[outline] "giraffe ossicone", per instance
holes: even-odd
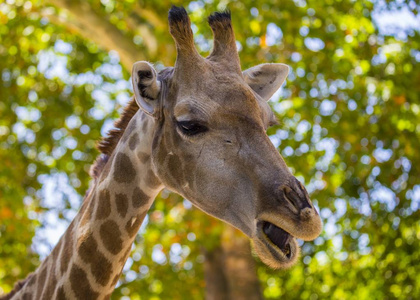
[[[262,64],[242,72],[229,12],[215,13],[208,18],[214,37],[214,49],[206,59],[200,56],[195,47],[189,17],[184,8],[172,7],[169,13],[169,26],[177,48],[176,65],[157,72],[149,62],[134,63],[132,76],[134,95],[110,134],[98,145],[101,152],[91,171],[94,181],[83,202],[81,209],[57,245],[36,271],[17,285],[14,291],[0,299],[108,299],[117,283],[137,232],[154,199],[162,188],[166,187],[188,199],[201,210],[238,228],[252,240],[256,254],[268,265],[274,268],[289,267],[296,261],[299,251],[296,239],[311,240],[317,237],[322,229],[321,220],[304,187],[290,172],[284,161],[266,134],[266,129],[277,122],[267,102],[286,79],[289,68],[283,64]]]

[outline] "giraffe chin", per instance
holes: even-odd
[[[255,236],[253,239],[254,250],[263,263],[274,269],[285,269],[289,268],[295,264],[300,254],[300,249],[294,237],[282,229],[266,221],[259,221],[257,225],[257,231]]]

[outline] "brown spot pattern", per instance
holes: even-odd
[[[109,220],[102,224],[100,228],[100,236],[105,247],[109,252],[115,255],[119,253],[122,249],[122,246],[121,233],[118,226],[116,222]]]
[[[135,169],[133,168],[132,163],[130,159],[126,154],[120,152],[116,155],[115,159],[114,168],[114,178],[117,182],[122,183],[129,183],[133,181],[136,175]]]
[[[42,295],[41,299],[53,299],[53,297],[56,287],[57,283],[57,279],[53,271],[55,269],[53,268],[52,268],[46,281],[47,284],[46,289]]]
[[[139,152],[138,155],[138,157],[143,164],[145,164],[149,159],[150,157],[151,156],[143,152]]]
[[[31,277],[26,285],[28,287],[32,286],[33,285],[34,285],[37,280],[37,276],[33,273],[30,275]]]
[[[133,134],[130,138],[128,143],[130,150],[134,150],[136,146],[137,146],[139,142],[139,138],[137,134]]]
[[[98,245],[92,234],[88,234],[90,235],[80,244],[78,252],[82,260],[86,263],[91,265],[91,272],[97,282],[102,285],[106,285],[109,281],[112,270],[112,264],[98,249]]]
[[[63,238],[61,238],[51,253],[52,258],[54,262],[57,261],[57,258],[59,254],[62,247],[62,242]]]
[[[147,132],[148,122],[148,121],[146,118],[143,122],[142,128],[142,132],[145,133]]]
[[[73,250],[73,236],[72,231],[73,225],[73,221],[70,226],[67,230],[64,237],[63,245],[61,253],[60,262],[60,268],[61,274],[65,273],[67,271],[72,254]]]
[[[110,214],[111,212],[110,193],[108,189],[104,189],[100,191],[98,205],[96,216],[99,219],[103,219],[107,218]]]
[[[67,300],[65,292],[63,286],[60,286],[57,291],[57,294],[56,299],[59,300]]]
[[[44,288],[45,286],[46,279],[48,270],[46,265],[45,264],[42,268],[41,272],[40,270],[39,280],[38,281],[43,284],[41,285],[40,285],[37,291],[35,299],[40,299]]]
[[[112,293],[109,294],[103,297],[103,300],[107,300],[111,298]]]
[[[31,300],[32,298],[32,294],[29,292],[25,293],[22,297],[22,300]]]
[[[130,256],[131,251],[131,247],[129,247],[119,261],[119,262],[124,263],[125,263],[125,262],[128,258],[129,254]]]
[[[115,286],[117,283],[120,277],[120,273],[118,273],[114,278],[111,283],[110,285],[111,287],[115,287]]]
[[[128,208],[128,199],[126,195],[118,193],[118,194],[115,195],[115,200],[117,208],[118,213],[124,218],[126,216]]]
[[[82,227],[86,225],[91,219],[92,214],[93,210],[93,203],[91,200],[87,205],[85,209],[82,206],[81,210],[83,213],[82,217],[80,221],[80,227]],[[95,197],[94,195],[93,197]]]
[[[136,118],[132,118],[127,128],[126,128],[124,133],[122,137],[122,141],[125,142],[133,131],[135,130],[137,121]]]
[[[157,160],[162,163],[164,162],[167,156],[168,152],[165,139],[165,136],[162,136],[159,144],[159,137],[156,133],[156,135],[153,141],[152,150],[155,150],[157,153]]]
[[[182,182],[184,176],[183,173],[183,168],[182,163],[180,159],[177,155],[171,155],[170,157],[169,155],[168,166],[168,172],[171,176],[174,183],[175,184]]]
[[[135,209],[145,204],[148,198],[148,196],[138,187],[136,187],[133,193],[132,198],[132,203]]]
[[[130,236],[134,236],[138,231],[141,224],[147,212],[145,212],[143,213],[138,215],[135,221],[133,222],[132,223],[132,219],[128,220],[125,227],[126,230]]]
[[[97,292],[93,291],[89,283],[86,273],[81,268],[76,265],[73,265],[70,274],[70,279],[71,287],[77,299],[97,299],[99,295]]]
[[[146,179],[146,183],[149,187],[154,188],[160,185],[160,181],[153,171],[152,170],[148,170]]]

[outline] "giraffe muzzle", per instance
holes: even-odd
[[[294,177],[291,177],[277,188],[276,188],[270,204],[263,207],[257,218],[258,222],[263,223],[261,227],[266,236],[275,244],[279,244],[284,247],[283,243],[275,243],[279,241],[279,235],[284,241],[286,233],[293,237],[308,241],[318,237],[322,229],[322,223],[319,215],[303,185]],[[272,224],[274,227],[266,225],[266,223]]]
[[[287,268],[294,264],[300,252],[296,239],[309,240],[315,239],[320,233],[322,229],[322,223],[318,213],[313,205],[305,188],[295,177],[290,177],[287,181],[277,187],[272,195],[270,205],[264,207],[261,211],[256,219],[256,232],[253,239],[256,252],[263,261],[274,268]]]
[[[290,183],[281,187],[281,191],[283,194],[279,196],[283,198],[287,201],[297,210],[302,213],[306,216],[308,214],[307,211],[314,211],[314,208],[307,192],[304,186],[294,177],[290,181]]]

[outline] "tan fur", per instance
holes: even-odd
[[[184,30],[171,31],[177,44],[178,54],[174,75],[160,84],[167,94],[164,98],[154,99],[155,107],[163,107],[163,116],[156,117],[158,127],[155,134],[152,152],[152,161],[156,174],[163,184],[191,201],[202,210],[239,228],[254,241],[255,250],[264,262],[275,268],[288,267],[295,263],[299,250],[294,238],[290,243],[291,258],[286,258],[265,235],[262,228],[263,221],[274,224],[295,237],[307,240],[317,237],[322,228],[319,216],[314,208],[304,187],[293,177],[284,161],[272,144],[265,132],[266,128],[276,121],[267,101],[286,79],[288,67],[281,64],[266,64],[257,66],[246,71],[242,75],[229,13],[216,13],[208,18],[214,34],[214,48],[212,54],[206,59],[194,55],[186,60],[185,53],[191,50],[191,34],[185,10],[177,9],[174,14]],[[195,136],[186,136],[179,130],[179,124],[186,121],[202,124],[207,128],[205,133]],[[135,94],[138,102],[144,95]],[[158,101],[165,101],[158,106]]]
[[[94,183],[86,195],[80,211],[50,255],[42,262],[40,267],[25,281],[18,283],[12,293],[2,297],[6,299],[30,299],[46,297],[53,299],[101,299],[108,298],[118,280],[136,235],[156,195],[165,186],[187,198],[198,208],[242,230],[253,242],[255,251],[264,263],[274,268],[289,267],[295,263],[300,252],[295,238],[310,240],[318,236],[322,228],[321,220],[304,187],[292,174],[265,132],[269,125],[275,123],[275,117],[267,101],[285,80],[288,70],[287,66],[280,64],[263,64],[241,72],[229,13],[216,13],[208,18],[215,38],[214,52],[206,59],[199,56],[195,48],[189,18],[184,8],[173,7],[169,14],[170,31],[177,45],[177,60],[174,68],[164,69],[158,74],[149,62],[139,62],[134,65],[132,74],[135,98],[130,101],[109,135],[100,142],[98,148],[101,152],[91,170]],[[268,223],[277,233],[287,238],[284,242],[263,230]]]

